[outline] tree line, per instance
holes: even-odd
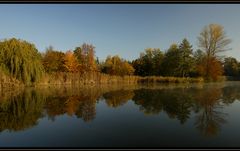
[[[160,48],[146,48],[144,52],[141,52],[139,58],[131,61],[124,59],[117,55],[113,56],[108,56],[104,61],[100,61],[95,55],[95,45],[84,43],[73,50],[69,50],[65,52],[59,50],[55,50],[52,46],[48,47],[45,52],[41,53],[36,49],[35,45],[24,40],[13,38],[0,41],[0,71],[4,72],[9,75],[25,83],[33,83],[39,81],[45,73],[49,74],[59,72],[82,73],[95,72],[106,73],[106,74],[122,76],[127,75],[150,76],[160,76],[183,77],[204,77],[205,80],[217,80],[219,76],[225,75],[228,76],[240,76],[240,64],[234,57],[225,57],[221,56],[221,52],[227,51],[231,40],[227,37],[223,26],[216,24],[209,24],[203,28],[198,37],[198,48],[195,52],[189,42],[185,37],[180,44],[173,43],[166,51],[161,51]]]

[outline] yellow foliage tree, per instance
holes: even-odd
[[[84,43],[81,47],[76,47],[74,51],[74,55],[76,56],[79,63],[81,67],[81,72],[90,72],[97,71],[97,65],[95,61],[95,49],[94,51],[95,47],[93,45]]]
[[[112,56],[114,57],[108,56],[106,60],[104,65],[103,72],[108,73],[106,74],[117,75],[121,75],[119,76],[127,75],[131,75],[133,74],[135,70],[127,61],[122,59],[118,56]]]
[[[71,52],[70,50],[66,52],[64,58],[64,63],[63,67],[64,66],[66,71],[69,72],[78,72],[79,66],[79,64],[77,60],[72,51]]]
[[[203,63],[200,68],[203,69],[204,69],[204,77],[207,79],[211,79],[216,80],[218,76],[221,76],[223,72],[223,67],[221,66],[220,59],[218,54],[225,51],[229,50],[231,49],[227,47],[231,42],[232,41],[228,38],[227,37],[225,32],[223,26],[216,24],[211,24],[209,25],[204,27],[202,31],[198,37],[198,44],[200,48],[205,54],[205,59]],[[203,66],[204,64],[204,68]]]

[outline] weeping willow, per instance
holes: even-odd
[[[10,75],[19,80],[24,82],[25,84],[29,84],[35,82],[36,82],[40,79],[43,74],[44,69],[41,63],[41,56],[37,49],[35,48],[34,44],[29,43],[26,41],[21,40],[13,38],[12,39],[6,40],[0,42],[0,65],[5,68],[6,68]]]

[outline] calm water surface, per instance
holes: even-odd
[[[24,90],[16,90],[12,92],[2,92],[0,96],[0,147],[240,147],[240,133],[239,129],[240,125],[240,82],[227,82],[223,83],[179,85],[118,86],[84,87],[73,88],[67,87],[45,88],[47,87],[35,88],[28,88]]]

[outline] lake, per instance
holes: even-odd
[[[0,93],[0,147],[88,147],[125,147],[129,148],[148,147],[146,148],[156,147],[240,147],[240,133],[239,129],[240,125],[240,82],[227,82],[223,83],[193,84],[174,84],[142,85],[102,86],[96,87],[92,86],[78,87],[47,87],[27,88],[23,90],[17,90]]]

